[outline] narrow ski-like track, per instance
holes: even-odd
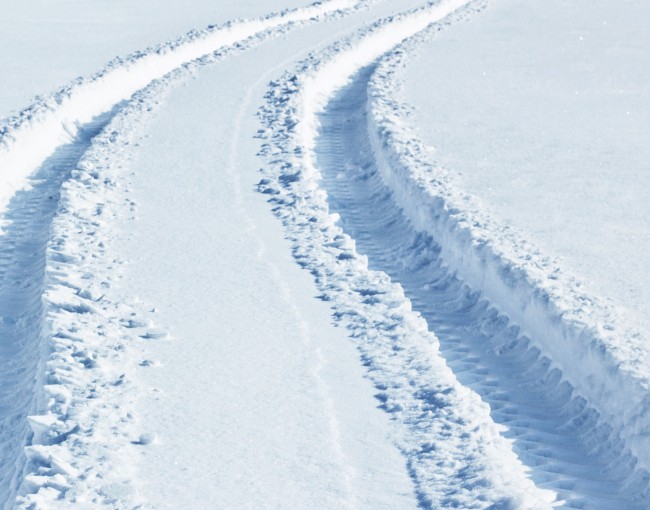
[[[397,205],[378,172],[368,135],[367,114],[367,85],[373,70],[372,66],[359,71],[352,83],[338,93],[320,116],[321,125],[316,149],[318,165],[323,175],[323,186],[328,193],[331,211],[340,213],[342,228],[356,240],[358,252],[368,256],[370,268],[385,272],[402,285],[415,310],[420,312],[440,341],[442,353],[460,382],[477,392],[490,407],[493,420],[504,427],[503,435],[510,440],[514,451],[529,469],[530,477],[538,486],[555,491],[559,507],[603,510],[647,508],[647,481],[635,471],[635,460],[584,399],[575,396],[573,388],[562,378],[563,374],[534,345],[534,341],[523,336],[494,305],[481,298],[480,289],[470,289],[447,269],[436,241],[426,234],[416,231]]]
[[[12,507],[26,458],[23,452],[31,432],[26,417],[35,411],[36,399],[39,394],[40,364],[47,358],[42,341],[44,318],[43,294],[45,287],[46,254],[52,222],[58,206],[61,187],[93,139],[112,118],[114,110],[96,118],[91,122],[79,128],[78,134],[70,143],[60,146],[28,181],[28,187],[14,196],[4,217],[5,224],[0,235],[0,496],[0,508]]]

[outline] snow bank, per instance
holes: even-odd
[[[268,196],[274,212],[285,225],[297,262],[313,274],[322,293],[321,299],[330,302],[336,320],[349,329],[375,386],[383,408],[392,415],[399,428],[400,445],[415,483],[421,505],[425,507],[500,508],[549,508],[555,493],[536,487],[526,476],[526,471],[490,417],[489,409],[474,392],[459,383],[440,354],[438,340],[428,329],[426,322],[414,312],[400,285],[393,283],[385,273],[368,270],[367,258],[356,253],[354,240],[342,231],[336,214],[330,214],[326,193],[318,187],[321,176],[316,164],[314,151],[318,129],[318,116],[338,88],[347,84],[353,75],[409,36],[467,5],[466,1],[453,0],[433,4],[410,13],[385,20],[307,60],[297,69],[271,84],[266,106],[260,113],[265,128],[258,133],[264,141],[261,153],[267,161],[258,189]]]
[[[80,127],[121,102],[126,100],[153,80],[160,78],[179,66],[208,55],[218,50],[272,30],[326,16],[360,5],[356,0],[326,0],[306,7],[268,16],[264,18],[232,22],[220,27],[211,26],[204,30],[192,32],[174,41],[112,61],[103,69],[89,78],[81,78],[48,97],[41,98],[15,116],[4,120],[0,126],[0,211],[4,211],[12,195],[25,184],[25,179],[60,145],[74,139]]]
[[[600,423],[609,430],[610,442],[623,441],[628,452],[636,458],[636,480],[643,480],[646,487],[650,469],[650,444],[647,439],[650,432],[650,356],[640,334],[617,324],[614,315],[602,302],[581,292],[579,283],[539,250],[496,223],[477,207],[475,202],[455,186],[444,170],[434,164],[432,152],[419,141],[408,126],[409,107],[399,101],[396,70],[403,66],[407,55],[419,41],[417,37],[403,45],[393,55],[381,62],[369,86],[369,134],[385,183],[394,193],[397,202],[417,230],[427,233],[439,242],[444,262],[473,290],[477,290],[529,338],[562,374],[562,378],[574,387],[574,396],[583,400],[599,414]]]

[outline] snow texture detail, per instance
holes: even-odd
[[[262,151],[269,163],[259,187],[287,228],[298,263],[310,270],[334,311],[334,317],[351,329],[384,407],[404,426],[411,427],[403,448],[423,507],[489,505],[531,508],[546,504],[571,508],[646,508],[648,495],[647,446],[647,380],[637,360],[642,348],[600,336],[592,315],[584,312],[595,301],[576,292],[571,280],[528,244],[515,242],[487,218],[472,216],[471,202],[447,183],[444,171],[432,165],[431,153],[417,141],[405,123],[407,108],[392,97],[397,85],[391,77],[412,42],[398,47],[399,29],[386,36],[378,23],[364,35],[338,44],[272,85],[268,107],[261,113],[267,127],[262,136],[269,140]],[[455,452],[447,451],[455,441],[445,436],[445,448],[438,444],[443,434],[425,435],[440,422],[439,407],[463,411],[463,418],[474,417],[482,434],[494,430],[493,451],[480,451],[484,440],[466,431]],[[456,481],[454,492],[434,476],[443,464],[440,454],[456,459],[458,470],[444,475]],[[413,356],[411,341],[426,334],[432,353]],[[434,389],[413,376],[414,372],[446,382]],[[491,416],[483,415],[471,387],[490,406]],[[516,488],[527,487],[518,476],[530,478],[543,492],[528,487],[520,497]],[[431,398],[425,412],[412,402],[425,395]],[[511,464],[495,476],[496,457]],[[425,10],[404,18],[433,20],[422,15]],[[426,360],[431,365],[412,368],[412,362]],[[424,28],[414,22],[407,37]],[[454,371],[446,380],[439,364]],[[392,18],[384,23],[398,28],[401,20]],[[498,499],[505,486],[512,499]],[[638,406],[616,396],[629,395]],[[416,312],[421,312],[437,339]],[[401,377],[395,374],[396,366],[405,369]],[[389,56],[375,64],[384,51]],[[392,380],[408,381],[395,387]],[[510,443],[500,442],[499,431]],[[407,413],[418,409],[417,419]]]

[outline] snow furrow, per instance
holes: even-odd
[[[57,147],[68,142],[77,135],[79,128],[126,99],[155,79],[161,78],[178,67],[211,54],[216,51],[272,31],[280,32],[290,26],[325,17],[361,5],[357,0],[326,0],[302,8],[258,19],[233,22],[221,27],[211,27],[202,31],[193,32],[174,41],[111,62],[103,69],[88,79],[80,79],[46,98],[40,99],[14,117],[4,120],[0,127],[0,212],[4,210],[14,193],[22,187],[27,179]]]
[[[520,460],[530,467],[530,477],[539,485],[557,492],[558,503],[567,508],[645,508],[648,502],[641,499],[648,487],[643,475],[635,470],[636,461],[610,427],[600,421],[597,413],[574,390],[548,358],[512,323],[479,293],[471,289],[452,272],[442,257],[440,244],[425,231],[418,230],[396,202],[391,189],[386,186],[376,159],[376,148],[370,140],[366,107],[368,82],[373,68],[367,68],[335,97],[321,116],[321,129],[316,152],[331,210],[341,215],[342,229],[356,240],[357,251],[368,256],[370,268],[384,272],[401,285],[416,311],[420,312],[440,341],[440,352],[460,382],[475,391],[489,404],[493,420],[505,427],[503,435],[510,440]]]
[[[46,250],[49,241],[51,224],[59,201],[60,187],[89,145],[93,136],[98,133],[111,117],[110,113],[96,119],[81,129],[73,143],[61,146],[28,181],[28,188],[19,192],[13,197],[3,218],[5,224],[0,241],[0,308],[2,315],[0,334],[2,341],[0,364],[0,448],[2,455],[0,470],[0,506],[10,505],[13,501],[18,487],[24,457],[23,450],[30,428],[26,418],[34,409],[34,393],[39,393],[37,386],[40,366],[46,356],[41,340],[42,328],[45,310],[41,299],[45,284]]]
[[[498,310],[539,359],[527,375],[528,379],[552,379],[571,391],[574,423],[563,429],[576,426],[584,446],[611,465],[605,470],[611,480],[620,479],[621,484],[612,489],[621,499],[618,504],[625,508],[647,507],[650,496],[650,452],[647,438],[650,431],[650,408],[647,390],[650,385],[650,373],[647,368],[650,351],[640,341],[639,335],[620,326],[599,299],[583,294],[578,282],[537,249],[493,221],[456,187],[443,169],[434,165],[431,152],[419,142],[406,123],[409,108],[395,100],[399,87],[395,73],[421,38],[417,37],[403,44],[395,54],[381,62],[369,85],[368,134],[382,180],[393,194],[394,200],[415,230],[434,239],[446,269]],[[597,507],[600,497],[594,497],[588,503]],[[576,505],[582,505],[577,495]]]
[[[224,55],[308,21],[336,14],[357,4],[346,0],[333,0],[258,20],[243,21],[189,35],[175,42],[114,62],[92,78],[75,83],[7,120],[0,131],[0,165],[2,228],[0,232],[0,387],[0,496],[0,507],[13,508],[17,495],[19,507],[75,503],[112,505],[133,498],[129,472],[110,473],[111,442],[136,446],[142,442],[135,433],[128,388],[120,361],[126,338],[147,338],[147,320],[139,318],[140,310],[104,299],[102,288],[89,287],[88,277],[108,287],[121,263],[105,256],[104,236],[100,236],[116,183],[107,173],[120,166],[120,147],[127,144],[163,89],[198,66],[213,62]],[[98,410],[85,403],[101,395],[100,404],[118,409],[110,421],[99,420]]]
[[[267,106],[260,112],[266,127],[259,136],[266,140],[261,153],[268,159],[264,177],[259,184],[259,191],[269,195],[276,215],[281,218],[294,245],[294,255],[299,264],[310,270],[322,292],[321,298],[331,303],[336,319],[348,327],[378,392],[382,407],[391,414],[400,430],[401,444],[423,508],[549,508],[557,495],[555,491],[536,487],[527,475],[527,469],[512,451],[512,441],[500,436],[509,429],[495,423],[476,392],[459,383],[441,355],[439,341],[418,313],[413,312],[401,286],[391,281],[385,272],[368,269],[368,259],[355,249],[355,240],[341,229],[338,214],[331,214],[327,195],[319,185],[322,170],[333,171],[334,178],[345,171],[345,151],[356,154],[369,147],[368,142],[353,136],[356,129],[366,129],[360,112],[365,112],[365,102],[357,94],[330,122],[346,132],[337,140],[325,136],[318,138],[319,124],[325,125],[329,100],[362,68],[366,81],[371,63],[404,39],[465,6],[467,2],[431,3],[425,8],[383,21],[305,62],[300,68],[272,84]],[[369,204],[360,201],[349,204],[350,209],[375,219],[385,214],[384,228],[402,227],[393,211],[384,209],[389,193],[379,193],[380,200]],[[462,314],[477,314],[473,297],[461,294],[449,297],[451,315],[459,305]],[[465,363],[470,363],[471,376],[483,380],[481,367],[476,370],[470,348],[462,345],[458,350]],[[443,291],[464,289],[451,275],[441,275],[441,281],[430,283]],[[315,156],[323,150],[332,156],[333,167],[324,168]],[[384,256],[391,260],[403,254],[399,247],[384,245]],[[377,232],[359,233],[358,244],[372,240]],[[341,188],[347,188],[351,183],[343,182]]]

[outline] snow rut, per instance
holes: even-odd
[[[22,482],[25,493],[36,492],[44,485],[44,492],[65,493],[75,481],[74,469],[67,470],[61,466],[43,467],[56,462],[42,455],[41,436],[48,436],[49,445],[63,443],[79,427],[72,424],[66,433],[57,436],[58,425],[68,425],[68,420],[75,412],[57,416],[50,410],[43,416],[32,416],[47,407],[40,399],[50,372],[46,365],[57,348],[45,323],[44,293],[48,277],[59,278],[61,287],[78,290],[67,274],[59,274],[48,265],[75,263],[67,254],[47,249],[52,237],[53,220],[57,214],[61,189],[97,136],[127,101],[140,91],[161,78],[172,78],[191,63],[209,63],[218,57],[217,51],[226,52],[247,42],[261,40],[271,35],[278,35],[291,28],[354,8],[357,0],[325,0],[302,8],[255,20],[243,20],[189,34],[177,40],[115,61],[89,79],[81,79],[27,108],[14,117],[0,122],[0,208],[2,225],[0,231],[0,507],[13,507]],[[58,307],[61,315],[82,315],[92,312],[85,306],[66,302]],[[36,445],[25,450],[30,441]]]
[[[90,78],[80,78],[68,86],[26,108],[17,115],[0,123],[0,211],[29,176],[66,138],[68,134],[75,135],[78,126],[88,123],[95,117],[108,111],[120,102],[126,100],[153,81],[164,77],[178,68],[253,38],[261,38],[272,33],[276,35],[289,28],[355,8],[357,0],[328,0],[258,19],[236,21],[219,27],[211,26],[204,30],[192,32],[176,40],[113,61]]]
[[[3,505],[14,501],[19,482],[19,477],[26,460],[23,451],[30,433],[27,416],[34,412],[34,394],[39,394],[40,366],[46,358],[47,349],[42,340],[44,309],[42,297],[45,286],[46,252],[50,237],[50,227],[58,206],[61,184],[67,179],[93,138],[111,118],[112,114],[108,113],[79,128],[77,136],[69,143],[58,148],[28,181],[28,188],[17,193],[12,199],[4,216],[5,223],[0,240],[0,375],[0,493]]]
[[[440,256],[440,246],[427,234],[416,230],[397,205],[379,173],[368,135],[367,110],[367,85],[374,68],[368,67],[358,74],[352,84],[340,91],[320,116],[321,127],[316,149],[318,165],[323,175],[323,184],[328,193],[331,210],[340,214],[342,228],[355,239],[358,252],[367,255],[371,269],[384,271],[401,284],[416,310],[420,312],[440,341],[440,350],[460,382],[478,393],[490,405],[492,420],[507,427],[502,434],[512,441],[513,450],[530,469],[530,475],[537,485],[555,491],[566,508],[621,509],[647,508],[647,501],[638,501],[647,488],[647,481],[635,469],[636,460],[626,451],[625,446],[582,398],[575,397],[571,385],[562,379],[563,374],[514,326],[476,291],[471,289],[449,271]]]

